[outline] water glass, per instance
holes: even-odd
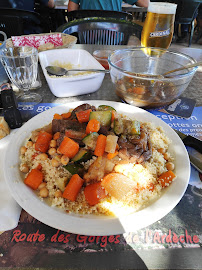
[[[14,85],[18,88],[24,92],[17,97],[18,102],[23,102],[35,104],[41,102],[42,98],[39,94],[35,93],[29,91],[35,83],[37,78],[38,66],[38,52],[36,48],[32,47],[27,47],[26,46],[22,47],[6,48],[2,50],[0,55],[2,64],[4,67],[9,78]]]

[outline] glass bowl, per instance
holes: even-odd
[[[184,65],[196,63],[196,61],[190,56],[177,52],[159,48],[139,47],[135,47],[135,48],[116,50],[108,56],[111,79],[115,86],[116,94],[124,101],[129,104],[140,107],[160,107],[171,103],[179,97],[186,89],[194,75],[198,67],[191,68],[176,72],[166,76],[155,76],[157,75],[161,75],[166,72],[184,66]]]

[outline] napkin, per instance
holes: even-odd
[[[21,208],[13,198],[10,193],[9,189],[6,183],[6,180],[4,176],[4,162],[5,154],[7,150],[7,147],[10,141],[12,135],[15,131],[14,130],[11,134],[0,140],[0,231],[5,231],[10,230],[14,228],[18,225],[19,217],[21,212]]]
[[[63,44],[61,32],[57,34],[39,35],[34,35],[16,36],[12,36],[11,38],[14,45],[15,46],[29,46],[34,47],[38,49],[38,47],[47,43],[52,43],[55,47],[64,45]]]

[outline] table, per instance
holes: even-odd
[[[52,95],[47,84],[43,75],[41,75],[43,87],[39,90],[44,97],[43,102],[47,102],[62,103],[71,102],[79,100],[85,100],[89,99],[94,100],[100,100],[121,101],[112,90],[106,92],[106,89],[113,89],[113,85],[110,78],[109,74],[105,74],[105,78],[103,83],[98,91],[89,95],[84,95],[76,97],[62,98],[58,98]],[[186,90],[183,94],[183,96],[197,99],[197,106],[202,106],[202,85],[201,87],[202,74],[201,72],[197,72],[194,79],[192,80],[190,84]],[[198,60],[202,60],[202,49],[183,48],[175,45],[171,45],[171,49],[179,51],[179,50],[185,53],[189,54]],[[94,50],[101,48],[105,49],[110,47],[109,46],[101,45],[88,45],[76,44],[73,48],[86,49],[92,54]],[[111,49],[125,48],[128,46],[110,46]]]
[[[16,229],[4,233],[0,235],[0,267],[18,267],[40,268],[91,269],[202,269],[201,258],[202,231],[201,226],[202,202],[202,193],[200,189],[194,189],[190,184],[185,194],[177,206],[167,215],[159,221],[137,232],[126,235],[121,235],[118,237],[119,243],[110,243],[109,238],[104,237],[98,239],[60,232],[41,223],[23,211],[21,217],[19,225]],[[65,98],[57,98],[51,93],[42,73],[41,72],[42,87],[38,90],[43,96],[43,102],[50,103],[63,103],[81,100],[101,100],[120,101],[113,91],[113,86],[111,82],[109,74],[106,74],[102,85],[98,91],[94,93],[75,97]],[[202,72],[198,71],[183,96],[189,97],[197,99],[197,106],[202,106],[202,88],[201,84]],[[27,243],[14,240],[14,233],[23,234],[31,234],[36,233],[46,235],[46,240],[41,242]],[[183,240],[184,235],[188,238],[188,243],[184,244],[178,241],[177,244],[163,241],[161,237],[162,232],[167,237],[172,234],[175,233],[178,238]],[[198,60],[202,59],[202,50],[186,48],[186,53],[196,57]],[[107,46],[85,45],[74,45],[74,48],[82,48],[87,50],[91,53],[96,49],[102,48]],[[59,237],[63,234],[63,239],[68,236],[69,242],[62,241],[58,241]],[[113,49],[118,48],[124,48],[127,46],[109,46]],[[172,48],[178,50],[180,48]]]

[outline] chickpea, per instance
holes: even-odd
[[[28,148],[33,146],[33,142],[32,141],[28,141],[27,144],[27,146]]]
[[[39,155],[39,159],[43,161],[45,161],[48,157],[48,155],[44,153],[43,153]]]
[[[52,158],[51,163],[53,167],[58,167],[60,164],[58,160],[54,159],[53,160]]]
[[[164,153],[164,158],[165,160],[169,160],[169,155],[166,151],[166,153]]]
[[[28,149],[24,146],[23,145],[20,149],[20,152],[23,156],[27,150]]]
[[[42,198],[44,198],[48,197],[49,193],[47,188],[45,187],[42,188],[42,190],[41,188],[39,193]]]
[[[27,164],[22,164],[20,168],[21,172],[26,173],[30,172],[29,171],[29,168]]]
[[[46,187],[46,183],[44,182],[43,182],[39,185],[38,189],[40,190],[45,187]]]
[[[54,155],[56,153],[56,149],[54,148],[50,148],[48,151],[49,155]]]
[[[55,193],[55,197],[57,198],[62,197],[62,193],[61,190],[57,190]]]
[[[174,163],[170,162],[167,162],[166,165],[167,170],[169,171],[173,171],[175,167]]]
[[[61,153],[57,147],[57,153],[60,154],[61,154]]]
[[[61,158],[61,162],[63,165],[67,165],[69,162],[69,158],[67,156],[63,155]]]
[[[165,149],[161,148],[157,150],[159,151],[158,152],[162,154],[166,153],[165,152]]]
[[[56,146],[56,140],[51,140],[50,142],[50,146],[51,148],[55,148]]]
[[[56,155],[54,158],[59,162],[61,162],[61,157],[63,156],[59,155]]]

